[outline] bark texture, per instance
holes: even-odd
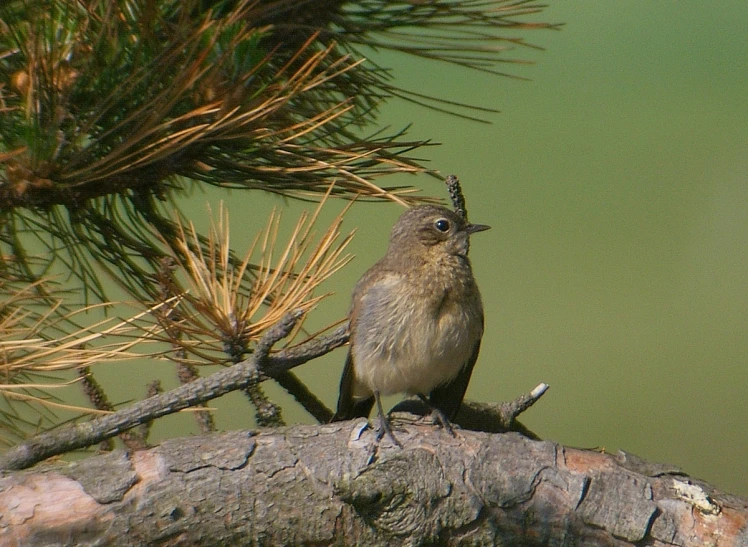
[[[748,546],[748,500],[724,494],[670,466],[654,464],[622,452],[615,455],[566,447],[547,441],[532,440],[517,433],[495,434],[458,430],[455,437],[427,423],[395,424],[403,450],[384,439],[379,444],[364,420],[320,426],[302,426],[256,432],[241,431],[167,441],[154,448],[131,453],[119,451],[73,463],[50,463],[0,477],[0,545],[298,545],[302,544],[417,545],[479,545]]]

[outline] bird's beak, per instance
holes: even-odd
[[[489,230],[491,227],[487,225],[477,224],[468,224],[466,227],[466,231],[469,235],[470,234],[487,230]]]

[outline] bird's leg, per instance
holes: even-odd
[[[377,435],[377,439],[379,442],[386,433],[394,444],[401,448],[402,448],[402,444],[395,438],[388,418],[385,414],[382,405],[379,391],[374,391],[374,394],[377,406],[379,417],[380,426]]]
[[[439,408],[432,404],[430,400],[423,394],[419,393],[417,395],[424,404],[431,409],[431,419],[433,423],[441,426],[454,437],[456,436],[452,425],[446,416]]]

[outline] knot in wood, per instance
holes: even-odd
[[[440,528],[438,520],[435,516],[434,505],[450,494],[451,486],[441,471],[441,466],[435,455],[424,450],[406,450],[401,453],[378,462],[366,468],[357,476],[338,484],[337,494],[354,509],[368,524],[389,536],[410,536],[416,531],[421,538],[436,537]]]

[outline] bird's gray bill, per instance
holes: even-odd
[[[469,224],[466,226],[466,230],[468,234],[489,230],[491,227],[487,225],[477,224]]]

